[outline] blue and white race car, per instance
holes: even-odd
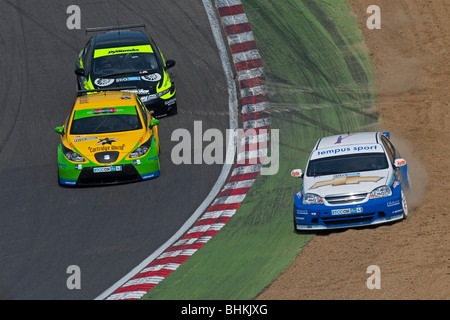
[[[389,137],[389,133],[371,132],[344,134],[319,139],[310,156],[304,173],[299,169],[293,170],[290,175],[303,179],[301,190],[295,194],[294,205],[294,227],[296,231],[357,227],[385,223],[406,218],[408,211],[405,193],[409,188],[408,174],[406,161],[401,157],[398,151],[392,144]]]

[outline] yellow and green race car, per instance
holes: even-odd
[[[79,96],[63,126],[58,127],[54,130],[61,135],[61,142],[58,147],[58,176],[60,185],[69,186],[80,186],[112,184],[145,180],[158,177],[160,173],[158,124],[160,120],[156,120],[134,93],[114,91],[108,91]]]
[[[76,65],[75,73],[77,77],[77,90],[92,90],[97,89],[102,90],[126,86],[137,87],[129,91],[138,94],[141,100],[150,111],[154,111],[155,118],[177,114],[176,88],[168,70],[176,65],[174,60],[165,60],[163,55],[153,39],[141,31],[133,31],[128,29],[145,27],[145,25],[127,25],[125,26],[92,28],[86,29],[86,32],[103,32],[92,37],[80,53]]]

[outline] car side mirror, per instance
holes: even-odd
[[[59,133],[60,135],[64,135],[64,127],[62,126],[57,127],[55,128],[55,132]]]
[[[394,162],[394,166],[398,168],[402,167],[406,165],[406,160],[401,158],[397,159],[395,159]]]
[[[301,169],[296,169],[291,171],[291,176],[297,178],[303,178],[303,173]]]
[[[82,68],[78,68],[75,70],[75,74],[78,76],[84,77],[86,74],[85,70]]]
[[[150,123],[150,127],[151,127],[155,126],[159,124],[159,120],[157,119],[151,119]]]
[[[166,69],[169,69],[175,66],[176,65],[176,61],[174,60],[167,60],[166,63]]]

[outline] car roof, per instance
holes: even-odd
[[[119,30],[121,31],[114,31],[108,32],[101,34],[96,35],[94,39],[94,45],[95,49],[103,49],[119,47],[126,46],[132,46],[149,45],[150,43],[149,39],[143,32],[139,31]]]
[[[81,96],[76,99],[74,107],[75,110],[79,110],[97,108],[120,107],[126,106],[137,105],[136,95],[133,93],[118,91],[107,91],[103,92],[95,93]]]
[[[315,150],[327,149],[327,148],[343,146],[354,145],[375,144],[379,144],[378,132],[363,132],[361,133],[350,133],[330,136],[319,139],[316,145]]]

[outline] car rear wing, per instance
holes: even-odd
[[[136,90],[139,88],[135,87],[116,87],[118,88],[101,89],[83,90],[77,90],[77,95],[80,96],[87,94],[94,93],[117,91],[121,91],[128,92],[132,90]]]
[[[125,30],[129,29],[142,28],[146,29],[146,25],[144,24],[134,24],[130,25],[125,25],[111,26],[103,27],[87,28],[85,29],[85,33],[98,32],[107,32],[117,30]]]

